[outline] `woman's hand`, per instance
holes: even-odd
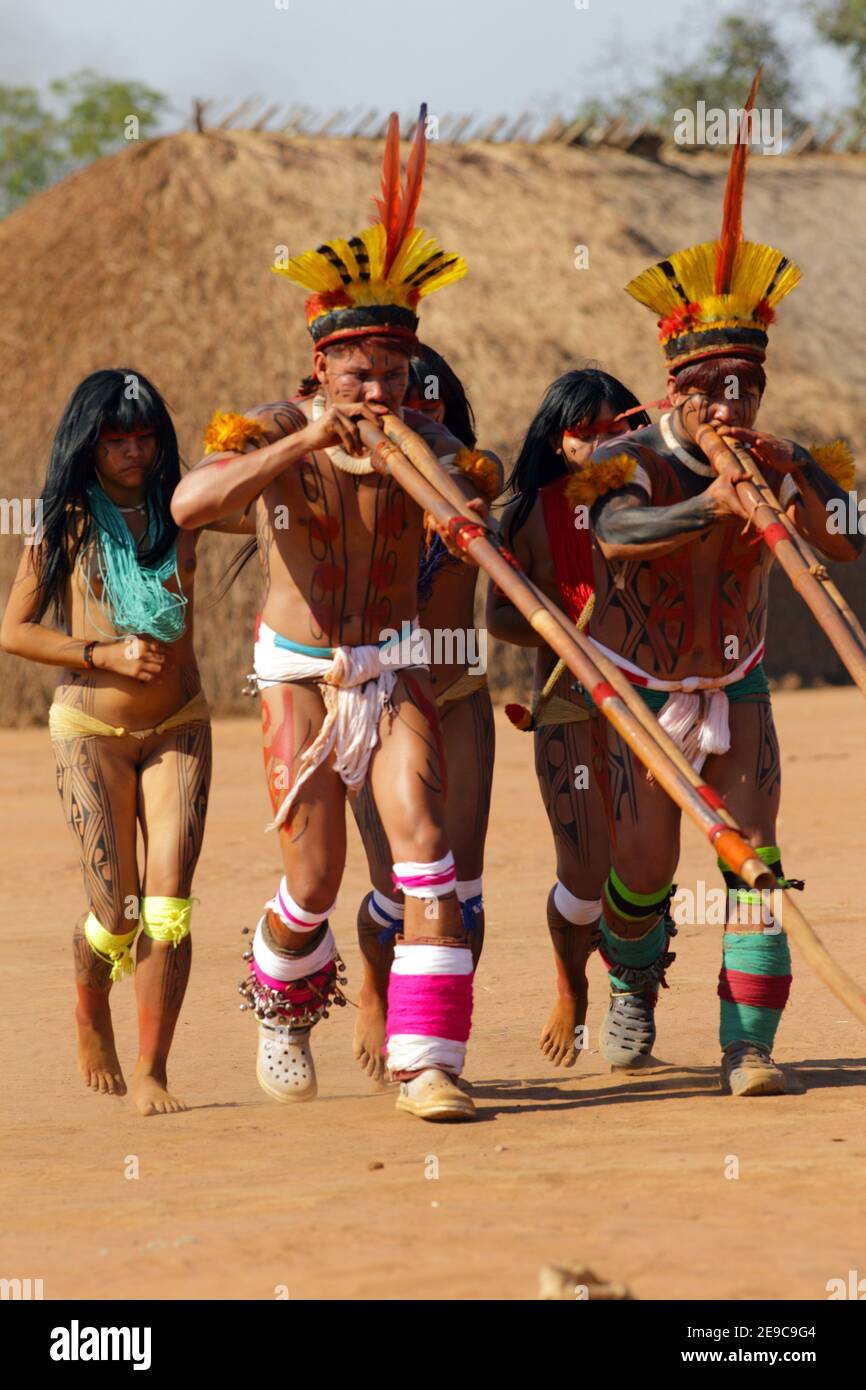
[[[113,642],[99,643],[94,646],[92,654],[93,665],[96,669],[109,670],[119,675],[146,683],[159,680],[165,673],[171,662],[171,655],[166,645],[149,638],[134,636],[128,636]]]

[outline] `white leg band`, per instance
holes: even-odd
[[[391,900],[374,888],[368,903],[368,911],[373,920],[383,928],[393,927],[396,922],[403,922],[405,913],[405,903]]]
[[[483,898],[483,878],[479,877],[472,880],[458,880],[456,883],[456,888],[458,899],[462,903],[474,898]]]
[[[397,975],[471,975],[474,969],[471,951],[468,947],[440,946],[424,944],[396,944],[391,973]]]
[[[558,879],[554,889],[553,899],[556,910],[570,923],[574,925],[588,925],[592,923],[600,916],[602,907],[601,899],[595,900],[583,900],[572,894]]]
[[[406,861],[394,864],[392,876],[396,886],[402,890],[405,896],[421,898],[443,897],[455,890],[456,876],[453,854],[449,852],[441,860],[428,863]]]
[[[326,930],[320,943],[312,952],[301,956],[291,956],[274,951],[263,938],[263,922],[259,922],[253,944],[253,956],[255,964],[268,976],[285,983],[313,974],[334,959],[336,955],[335,941],[330,927]]]
[[[453,1072],[459,1076],[465,1062],[466,1044],[452,1040],[408,1034],[394,1034],[387,1041],[387,1065],[390,1072],[409,1071],[419,1071],[432,1067]]]
[[[274,898],[267,906],[277,915],[287,928],[296,932],[307,932],[315,930],[335,910],[336,900],[327,911],[313,913],[303,908],[294,900],[289,891],[286,878],[284,876]]]

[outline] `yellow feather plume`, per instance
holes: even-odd
[[[492,501],[498,494],[500,489],[500,475],[496,462],[483,452],[464,447],[459,450],[454,461],[457,468],[474,483],[480,495],[488,501]]]
[[[564,494],[569,506],[592,506],[598,498],[610,491],[621,489],[631,482],[636,471],[637,463],[633,457],[622,452],[595,465],[590,461],[577,467],[565,487]]]
[[[841,438],[824,444],[811,444],[808,450],[819,465],[838,485],[844,491],[850,491],[854,488],[856,480],[855,460],[847,442]]]
[[[731,319],[751,322],[756,308],[765,296],[773,307],[794,288],[801,278],[800,269],[792,263],[787,266],[768,295],[767,289],[784,254],[770,246],[747,242],[740,243],[736,252],[729,294],[717,296],[714,292],[714,282],[717,242],[706,242],[671,255],[667,261],[688,301],[701,305],[701,321]],[[661,266],[657,263],[633,279],[625,289],[635,299],[663,317],[683,306],[682,298]]]
[[[415,293],[423,297],[463,277],[467,271],[466,260],[443,251],[438,241],[420,228],[414,228],[400,249],[386,279],[384,273],[386,246],[386,229],[380,222],[359,232],[369,257],[369,278],[361,279],[361,268],[347,238],[333,238],[328,244],[344,264],[350,278],[345,284],[340,273],[326,255],[316,250],[291,258],[286,265],[273,264],[271,270],[315,294],[323,294],[343,289],[354,307],[388,303],[410,308]],[[430,276],[418,288],[406,283],[413,273],[440,252],[443,268]]]
[[[205,455],[220,452],[230,452],[243,453],[248,442],[260,443],[266,439],[266,433],[264,427],[260,422],[233,412],[217,412],[213,417],[204,435],[203,443]]]
[[[316,293],[324,293],[340,288],[341,280],[338,272],[324,256],[317,251],[308,251],[297,257],[292,257],[286,265],[275,264],[271,266],[271,271],[284,277],[304,288]]]

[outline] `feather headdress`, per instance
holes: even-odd
[[[374,199],[379,221],[349,239],[337,238],[288,261],[287,265],[272,265],[272,270],[312,292],[306,302],[307,325],[317,348],[339,340],[378,333],[414,339],[418,321],[416,308],[421,298],[464,276],[467,266],[463,258],[443,250],[438,242],[415,224],[426,158],[426,104],[422,104],[402,188],[400,179],[399,120],[395,112],[390,115],[383,162],[380,197]]]
[[[775,319],[775,307],[800,281],[800,269],[773,247],[742,241],[742,207],[750,129],[749,114],[754,106],[761,74],[759,67],[745,105],[729,166],[719,240],[688,248],[649,268],[626,285],[627,292],[659,315],[659,339],[666,359],[671,368],[714,355],[750,356],[762,361],[766,352],[768,327]]]

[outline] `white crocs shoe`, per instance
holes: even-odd
[[[317,1096],[317,1080],[310,1044],[310,1029],[297,1029],[259,1021],[256,1072],[258,1083],[268,1095],[281,1102],[288,1103],[311,1100]]]

